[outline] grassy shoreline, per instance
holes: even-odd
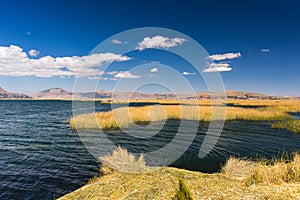
[[[141,157],[137,159],[125,150],[119,148],[111,155],[105,156],[102,160],[103,164],[101,169],[102,175],[93,178],[83,187],[60,198],[60,200],[79,199],[177,199],[181,196],[187,196],[191,199],[288,199],[297,199],[300,195],[300,155],[295,153],[293,159],[289,161],[281,160],[277,160],[272,164],[268,164],[262,161],[256,162],[230,157],[220,173],[209,174],[168,167],[161,167],[154,170],[147,170],[147,166],[145,166]],[[124,172],[122,167],[131,168],[135,171],[138,165],[138,169],[145,169],[136,173]],[[114,169],[110,166],[114,163]]]

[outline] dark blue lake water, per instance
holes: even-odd
[[[72,191],[82,186],[91,178],[99,173],[99,163],[87,150],[81,141],[77,133],[72,131],[66,121],[72,116],[72,101],[0,101],[0,199],[54,199]],[[192,144],[188,149],[172,166],[207,172],[214,172],[219,170],[221,166],[230,155],[255,158],[259,155],[269,157],[279,154],[284,151],[291,152],[300,150],[300,135],[292,134],[287,131],[271,129],[269,122],[233,121],[226,122],[221,136],[216,146],[210,154],[203,159],[199,159],[198,154],[209,123],[200,123],[197,134]],[[107,133],[107,137],[115,144],[128,148],[132,152],[151,151],[160,148],[170,142],[176,133],[179,121],[169,120],[158,134],[150,138],[138,139],[120,132]],[[97,110],[109,110],[109,106],[96,103]],[[90,136],[98,134],[95,132],[87,132]],[[85,108],[85,102],[82,102],[82,107]],[[185,124],[188,131],[189,124]],[[190,134],[187,130],[185,134]]]

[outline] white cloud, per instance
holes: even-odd
[[[108,75],[114,75],[118,73],[117,71],[110,71],[105,73]]]
[[[269,52],[271,50],[269,49],[263,49],[260,51],[265,52]]]
[[[160,62],[158,61],[151,61],[152,64],[160,64]]]
[[[103,72],[95,68],[107,63],[115,61],[126,61],[132,59],[128,57],[112,53],[106,53],[94,54],[87,56],[57,57],[45,56],[38,59],[29,58],[27,54],[23,50],[23,49],[17,46],[12,45],[8,47],[0,46],[0,75],[7,76],[33,76],[42,77],[65,76],[76,76],[81,77],[93,75],[102,75]]]
[[[208,66],[212,68],[215,67],[227,67],[231,66],[227,63],[210,63]]]
[[[158,68],[155,67],[155,68],[150,69],[150,72],[154,73],[158,72]]]
[[[159,48],[168,49],[176,46],[181,45],[187,40],[183,38],[176,38],[178,37],[172,38],[171,38],[160,36],[156,36],[152,37],[146,37],[142,40],[144,41],[139,42],[137,47],[135,48],[141,51],[147,48]]]
[[[31,35],[31,32],[26,32],[26,35]]]
[[[28,54],[33,57],[35,57],[39,55],[39,51],[33,49],[29,51]]]
[[[182,74],[185,75],[195,75],[197,73],[193,73],[184,71]]]
[[[140,78],[140,76],[138,75],[131,74],[131,72],[127,71],[122,71],[118,72],[115,76],[114,74],[114,78],[122,78],[133,79]]]
[[[123,41],[116,39],[114,39],[110,41],[114,44],[128,44],[128,42],[126,41],[123,42]]]
[[[111,81],[119,80],[116,78],[103,77],[97,76],[89,76],[88,79],[91,80],[106,80],[104,81],[109,80],[113,80]]]
[[[235,53],[234,53],[216,54],[212,55],[208,57],[210,59],[216,61],[222,61],[218,63],[209,63],[208,61],[207,66],[209,68],[204,69],[203,71],[204,73],[211,72],[222,72],[231,71],[232,69],[230,66],[231,61],[228,61],[229,59],[233,59],[241,57],[241,53],[239,52]],[[223,60],[227,60],[227,61],[223,61]]]
[[[215,54],[208,57],[209,58],[212,60],[216,60],[218,61],[220,60],[233,59],[241,57],[241,53],[239,52],[235,53],[231,53],[219,54]]]
[[[122,44],[122,41],[121,41],[117,39],[114,39],[110,41],[114,44]]]
[[[88,79],[91,80],[99,80],[101,78],[97,76],[89,76]]]
[[[222,72],[231,71],[232,69],[228,64],[220,63],[216,64],[212,63],[209,65],[209,67],[203,70],[204,73],[215,72]],[[215,65],[210,65],[213,64]]]
[[[109,78],[106,80],[109,80],[114,81],[119,79],[116,78]]]

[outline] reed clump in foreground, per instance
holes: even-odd
[[[110,155],[102,156],[99,158],[102,164],[102,173],[106,174],[107,171],[115,170],[119,171],[130,172],[141,172],[147,170],[146,164],[145,163],[143,154],[141,154],[139,158],[136,158],[133,154],[128,152],[127,149],[124,149],[120,147],[119,147]]]
[[[293,160],[285,162],[279,159],[277,163],[267,164],[264,162],[255,162],[234,158],[229,159],[227,163],[223,168],[222,173],[209,174],[168,167],[159,167],[154,170],[141,170],[140,173],[129,173],[125,171],[113,170],[109,173],[105,173],[98,177],[93,178],[88,184],[77,190],[60,198],[61,200],[76,199],[123,199],[127,200],[138,199],[204,199],[231,199],[235,200],[246,199],[297,199],[300,195],[299,171],[300,163],[300,158],[299,154],[295,154]],[[115,167],[115,161],[125,167],[124,163],[129,161],[128,166],[140,166],[140,164],[132,164],[134,156],[123,149],[119,148],[113,154],[108,156],[104,160],[108,161],[105,165],[108,169],[112,163]],[[254,182],[250,184],[246,184],[249,178],[255,174],[257,174]],[[134,158],[135,162],[140,163],[139,159]],[[124,161],[120,161],[123,157]],[[283,177],[289,177],[288,179]]]
[[[285,121],[280,121],[272,124],[272,128],[280,129],[284,129],[290,131],[290,132],[300,134],[300,120],[283,120]]]
[[[272,162],[265,159],[258,162],[253,162],[242,159],[236,158],[230,158],[222,169],[222,171],[226,176],[244,181],[247,186],[255,184],[265,184],[267,185],[287,183],[300,183],[300,154],[295,153],[292,160],[284,159],[273,159]]]
[[[231,107],[226,107],[226,113],[224,111],[225,107],[219,106],[214,107],[210,106],[181,105],[180,105],[162,105],[158,106],[130,107],[125,107],[117,108],[107,112],[99,112],[79,115],[75,116],[70,119],[70,125],[72,129],[93,129],[112,130],[122,128],[127,128],[133,124],[142,124],[170,119],[196,120],[200,121],[223,120],[276,120],[291,119],[290,115],[284,111],[271,108],[253,108]],[[212,113],[213,110],[216,110],[214,117]],[[222,115],[223,112],[225,115]]]

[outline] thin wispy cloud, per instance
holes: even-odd
[[[150,72],[154,73],[158,72],[158,68],[155,67],[155,68],[150,69]]]
[[[185,71],[181,74],[186,75],[195,75],[197,73],[192,72],[194,73]]]
[[[215,72],[225,72],[230,71],[233,69],[229,66],[231,65],[227,63],[209,63],[208,62],[207,67],[209,67],[203,70],[204,73]]]
[[[99,76],[89,76],[88,79],[91,80],[101,80],[108,81],[108,80],[112,81],[119,80],[116,78],[105,77]]]
[[[118,78],[131,79],[136,79],[141,77],[139,75],[135,75],[133,74],[129,71],[122,71],[118,72],[115,76],[114,74],[114,78]]]
[[[116,39],[114,39],[110,41],[114,44],[128,44],[128,42],[126,41],[123,42],[123,41]]]
[[[151,61],[152,64],[160,64],[160,62],[158,61]]]
[[[269,49],[263,49],[260,51],[265,52],[269,52],[271,50]]]
[[[114,75],[118,73],[117,71],[110,71],[105,73],[108,75]]]
[[[232,69],[231,67],[217,66],[213,66],[215,67],[210,67],[203,70],[204,73],[217,72],[222,72],[231,71]]]
[[[215,67],[225,67],[223,68],[228,67],[231,66],[227,63],[209,63],[209,65],[208,66],[212,68]]]
[[[169,48],[181,45],[187,40],[183,38],[174,37],[176,38],[170,38],[157,35],[159,36],[150,37],[146,37],[142,40],[144,41],[139,42],[136,48],[137,49],[141,51],[148,48],[156,48],[169,49]]]
[[[94,54],[87,56],[57,57],[45,56],[37,59],[29,58],[26,52],[22,48],[12,45],[8,47],[4,46],[0,46],[0,75],[7,76],[34,76],[38,77],[71,76],[76,76],[81,77],[93,75],[101,75],[104,73],[95,67],[99,67],[104,64],[109,62],[118,61],[120,62],[132,59],[126,56],[110,53],[106,53]],[[33,55],[38,54],[35,51]]]
[[[217,61],[231,59],[233,59],[241,57],[241,53],[239,52],[235,53],[231,53],[219,54],[215,54],[208,57],[209,58],[212,60]]]
[[[111,78],[105,77],[101,77],[100,80],[106,80],[115,81],[119,79],[116,78]]]
[[[39,51],[33,49],[29,51],[28,54],[33,57],[35,57],[39,55]]]

